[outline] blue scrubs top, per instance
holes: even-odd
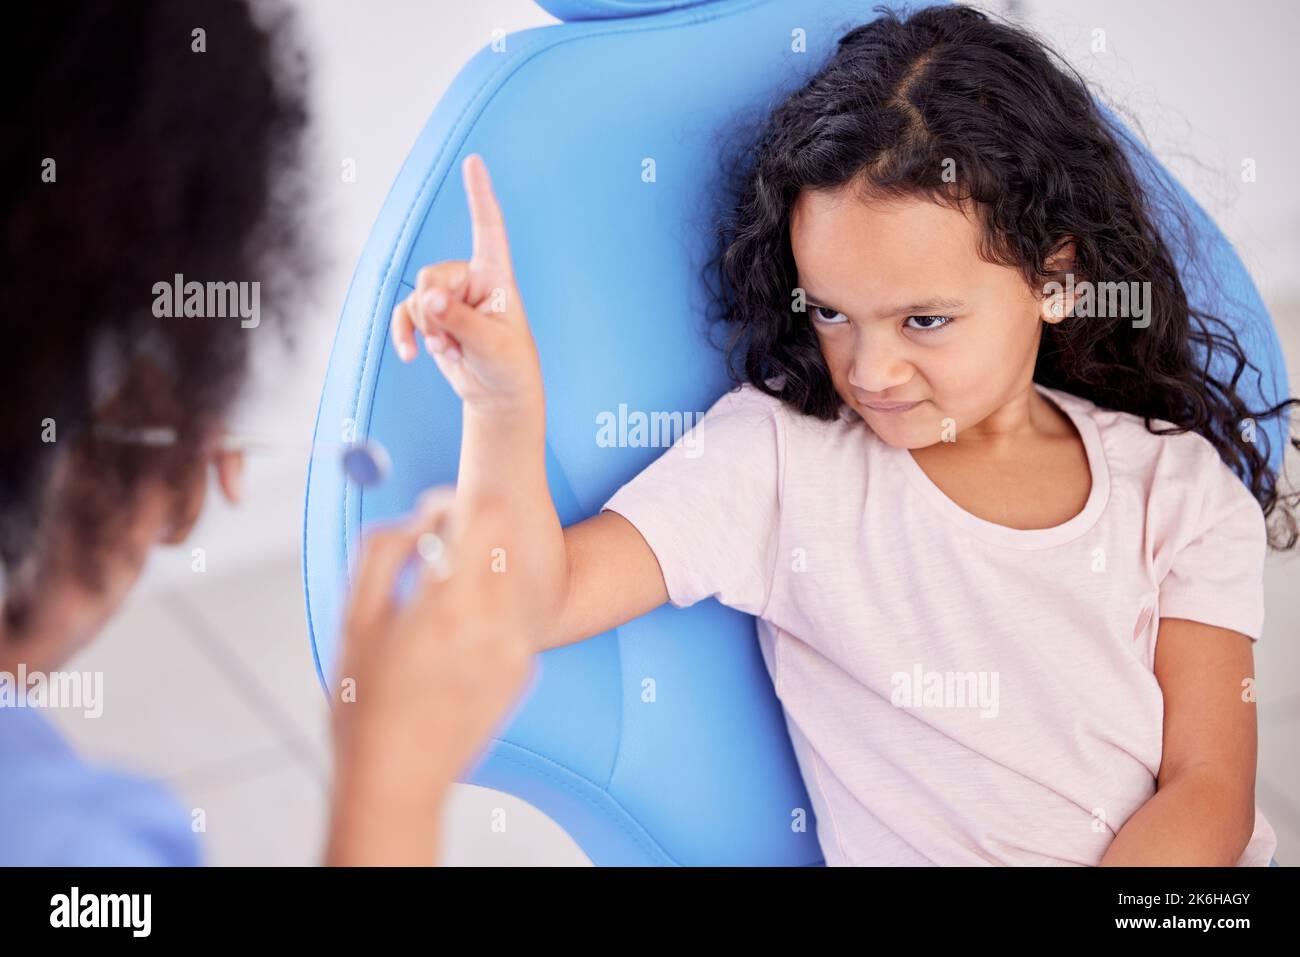
[[[189,814],[161,785],[150,780],[93,766],[82,761],[38,708],[0,707],[0,866],[191,866],[201,864],[197,835],[191,830]]]

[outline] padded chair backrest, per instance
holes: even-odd
[[[421,133],[388,196],[357,267],[341,318],[320,406],[306,500],[304,559],[309,623],[321,681],[332,687],[339,622],[362,525],[404,514],[425,487],[456,480],[461,404],[427,356],[409,366],[397,361],[386,336],[390,312],[428,262],[469,257],[470,228],[459,168],[471,151],[485,156],[507,222],[517,277],[539,348],[547,390],[547,472],[563,525],[591,516],[609,495],[663,452],[662,448],[598,446],[598,415],[620,409],[702,412],[727,388],[722,357],[706,340],[700,266],[711,242],[707,220],[721,168],[717,135],[743,114],[773,105],[823,63],[845,30],[874,16],[870,4],[848,0],[660,0],[544,0],[543,6],[567,22],[507,36],[503,50],[483,49],[458,75]],[[804,865],[822,862],[809,802],[749,617],[708,600],[684,610],[667,605],[603,635],[543,654],[532,693],[503,725],[465,781],[517,794],[558,821],[596,864]],[[1274,331],[1247,274],[1212,222],[1177,188],[1197,217],[1198,240],[1214,244],[1208,260],[1236,303],[1230,313],[1266,376],[1262,389],[1274,401],[1287,390]],[[394,465],[386,483],[366,490],[345,483],[332,449],[371,436],[388,448]],[[1193,302],[1212,291],[1201,276],[1191,276]],[[646,677],[658,688],[654,704],[641,698]],[[795,52],[795,30],[804,30],[807,52]]]

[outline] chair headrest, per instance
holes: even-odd
[[[566,22],[611,19],[640,16],[694,6],[702,6],[711,0],[537,0],[539,5],[558,19]]]

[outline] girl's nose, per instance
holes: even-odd
[[[865,393],[877,395],[904,384],[912,378],[914,370],[899,350],[879,341],[879,337],[869,342],[865,336],[861,336],[847,376],[849,384]]]

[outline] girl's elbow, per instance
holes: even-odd
[[[1225,863],[1229,866],[1235,865],[1245,851],[1255,833],[1256,811],[1253,778],[1244,782],[1236,778],[1210,777],[1204,786],[1212,790],[1214,796],[1206,798],[1215,806],[1221,808],[1223,829],[1227,837],[1231,860]]]

